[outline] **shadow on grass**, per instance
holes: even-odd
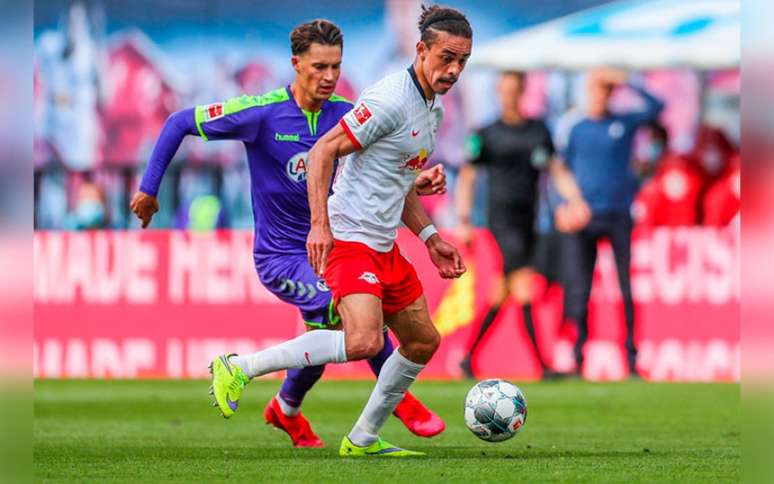
[[[144,446],[139,448],[134,446],[87,447],[58,444],[55,448],[47,449],[45,444],[35,448],[35,458],[45,460],[75,460],[88,459],[92,461],[107,460],[117,465],[123,460],[142,461],[147,463],[163,461],[170,462],[206,461],[253,462],[269,461],[277,465],[296,463],[305,460],[313,461],[339,458],[336,445],[321,449],[305,449],[262,447],[236,447],[225,444],[221,446]],[[516,448],[488,449],[480,447],[452,446],[414,446],[410,449],[428,453],[426,457],[414,457],[410,459],[491,460],[520,460],[569,458],[570,459],[625,459],[668,456],[672,458],[678,457],[682,453],[671,450],[667,452],[648,449],[632,450],[575,450],[556,448]],[[350,458],[349,460],[367,460]]]

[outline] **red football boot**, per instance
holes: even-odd
[[[445,429],[445,423],[441,418],[426,407],[408,391],[402,400],[395,409],[393,413],[397,418],[401,420],[408,430],[418,436],[425,437],[432,437],[444,431]]]
[[[284,415],[276,398],[277,397],[273,397],[264,409],[264,417],[266,424],[272,425],[276,428],[285,431],[290,437],[295,448],[320,448],[324,447],[324,443],[313,431],[308,421],[300,411],[297,415],[292,417]]]

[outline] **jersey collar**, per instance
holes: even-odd
[[[427,105],[428,101],[425,96],[424,92],[419,81],[413,65],[412,63],[407,69],[408,72],[423,102]],[[432,107],[435,101],[435,96],[429,106]]]

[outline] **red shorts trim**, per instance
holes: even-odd
[[[326,265],[325,280],[331,291],[336,305],[345,296],[358,293],[373,294],[381,299],[384,315],[394,314],[404,309],[423,294],[423,288],[414,268],[408,260],[401,254],[397,244],[387,253],[378,252],[362,243],[335,240]]]

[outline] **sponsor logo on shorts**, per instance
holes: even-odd
[[[372,115],[370,111],[364,102],[361,102],[353,111],[354,116],[357,121],[359,125],[363,125],[366,121],[372,117]]]
[[[363,272],[358,278],[359,280],[363,280],[368,283],[371,284],[377,284],[380,282],[379,281],[375,274],[374,274],[370,272]]]
[[[204,121],[210,121],[218,119],[224,116],[223,103],[213,103],[205,106],[204,111]]]
[[[298,153],[289,159],[286,165],[286,174],[292,181],[299,182],[306,180],[307,174],[308,151],[303,152]]]
[[[325,281],[323,280],[318,280],[316,284],[318,290],[322,292],[329,292],[330,290]]]

